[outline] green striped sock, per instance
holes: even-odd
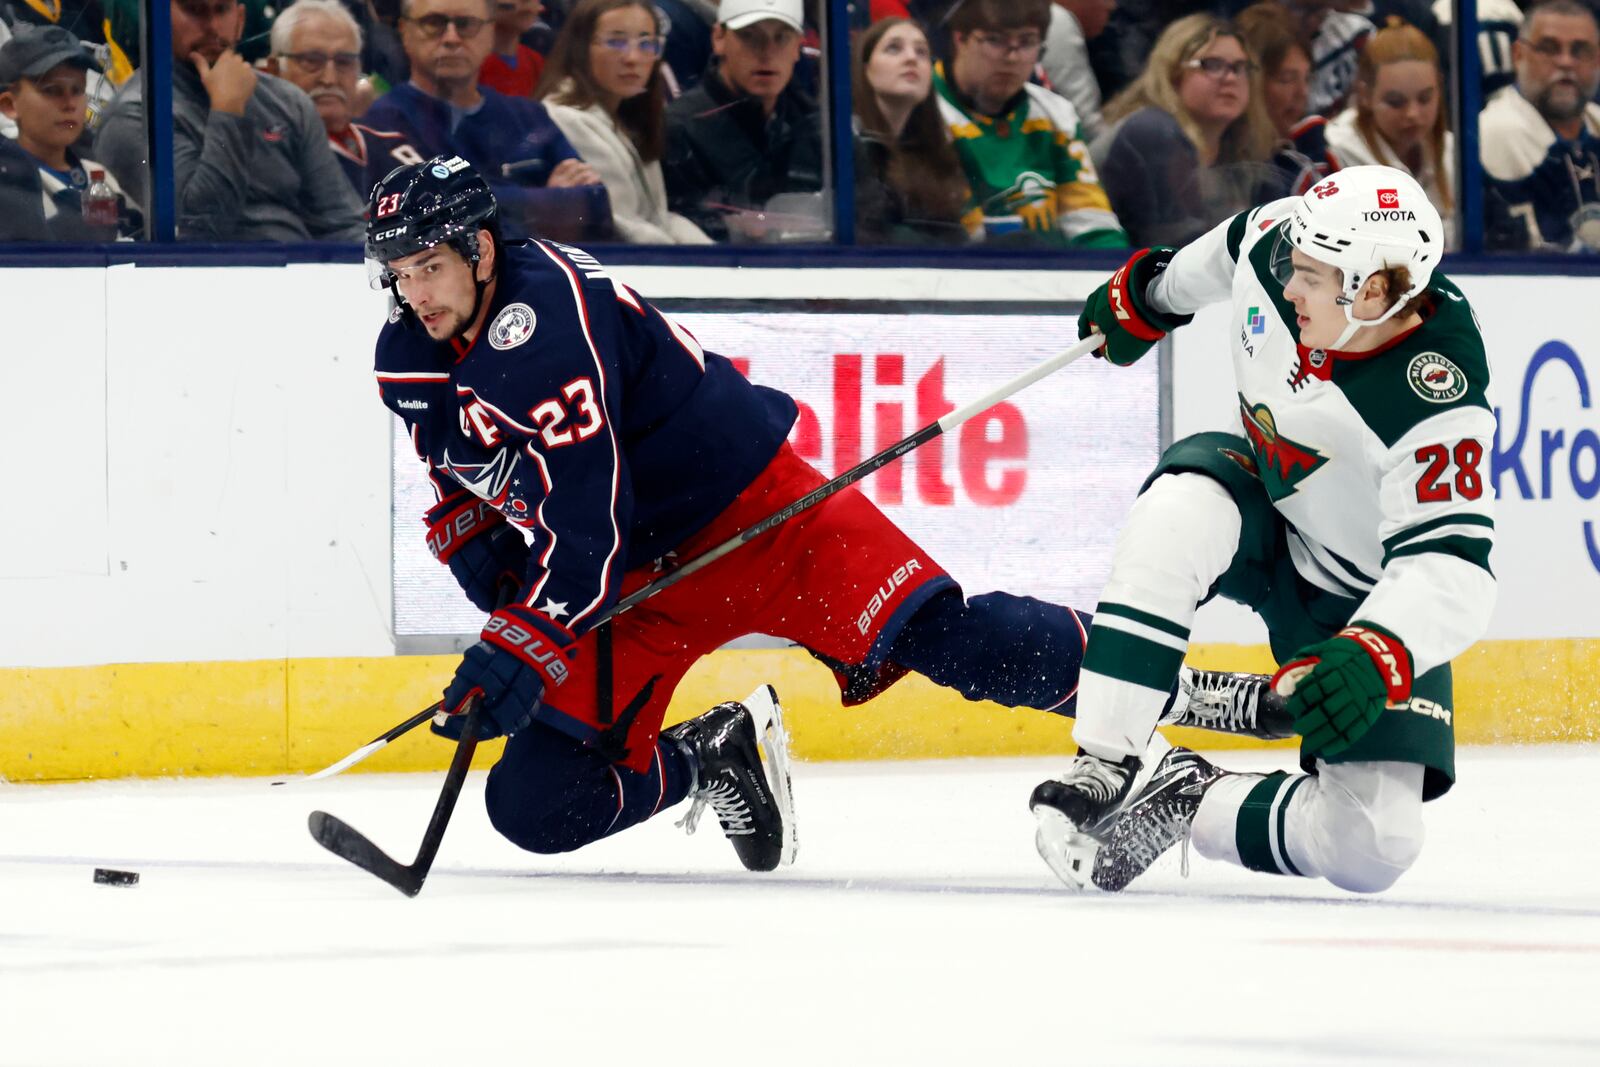
[[[1084,672],[1166,693],[1175,682],[1188,646],[1189,629],[1183,625],[1150,612],[1124,605],[1106,602],[1098,606],[1091,629],[1083,667]]]
[[[1283,839],[1287,807],[1296,790],[1307,780],[1307,775],[1276,772],[1265,777],[1252,788],[1239,809],[1236,825],[1236,843],[1241,863],[1248,869],[1269,873],[1303,876],[1290,859]]]

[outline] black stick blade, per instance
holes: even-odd
[[[402,865],[380,849],[369,839],[336,816],[319,810],[311,813],[308,818],[308,827],[313,838],[327,850],[370,873],[410,897],[415,897],[420,892],[426,871],[420,876],[415,868]]]

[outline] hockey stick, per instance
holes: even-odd
[[[1040,363],[1020,375],[924,427],[873,456],[866,459],[806,495],[623,598],[596,618],[596,627],[647,600],[745,544],[942,434],[1099,347],[1105,339],[1094,333],[1063,352]],[[298,780],[305,781],[331,776],[354,765],[429,719],[440,707],[437,703],[400,724],[330,767]]]
[[[383,851],[368,838],[334,815],[318,810],[308,816],[308,826],[313,838],[326,849],[372,874],[409,897],[418,895],[433,863],[467,775],[477,743],[478,708],[475,696],[468,710],[463,731],[415,859],[410,865],[402,865]]]

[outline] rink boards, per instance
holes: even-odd
[[[450,655],[394,655],[467,632],[442,568],[413,565],[422,530],[402,492],[410,460],[399,453],[370,377],[370,344],[383,310],[357,266],[328,265],[279,268],[138,268],[2,271],[0,385],[19,402],[0,423],[0,440],[29,474],[0,533],[0,681],[0,776],[18,780],[196,773],[277,773],[329,763],[432,700],[454,664]],[[1592,280],[1469,276],[1458,279],[1482,318],[1495,370],[1500,430],[1489,470],[1499,496],[1495,566],[1502,590],[1489,637],[1458,662],[1457,732],[1466,744],[1593,740],[1600,732],[1600,542],[1595,533],[1600,437],[1590,386],[1600,361],[1587,319]],[[695,269],[622,267],[616,275],[693,323],[703,343],[741,360],[750,375],[796,393],[808,413],[795,438],[829,474],[1052,348],[1099,273],[866,269]],[[1161,441],[1229,423],[1236,407],[1223,340],[1239,326],[1219,307],[1174,336],[1167,375],[1157,382],[1153,360],[1125,372],[1086,362],[1018,397],[1015,407],[948,441],[939,463],[913,455],[896,483],[880,474],[865,489],[975,592],[999,586],[1092,607],[1119,518]],[[973,704],[911,678],[865,709],[840,710],[829,675],[796,649],[721,651],[691,674],[672,708],[679,718],[772,680],[793,712],[798,754],[811,760],[1064,752],[1070,743],[1062,720]],[[1197,662],[1266,670],[1260,626],[1241,612],[1211,605],[1196,622]],[[443,765],[448,747],[418,736],[371,761],[380,770]]]

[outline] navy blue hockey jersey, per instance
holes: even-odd
[[[764,469],[781,448],[798,412],[789,395],[750,383],[723,357],[704,350],[690,333],[609,275],[593,257],[579,249],[546,240],[505,244],[497,286],[483,329],[470,347],[432,340],[420,326],[391,320],[377,340],[376,373],[384,403],[407,423],[411,438],[441,498],[459,483],[489,502],[530,537],[532,549],[523,600],[581,635],[616,598],[624,571],[661,557],[708,524]]]

